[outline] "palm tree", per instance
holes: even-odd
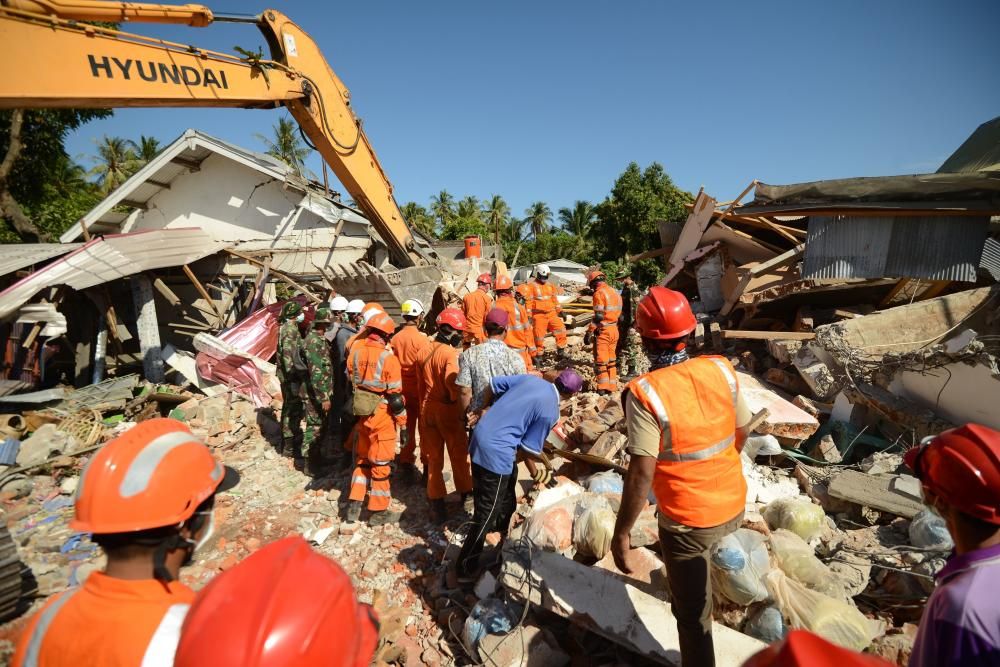
[[[511,217],[507,225],[503,226],[501,240],[504,242],[518,242],[523,240],[525,236],[526,220]]]
[[[457,203],[457,217],[462,220],[477,221],[481,221],[481,213],[479,201],[476,197],[471,195],[465,197]]]
[[[110,137],[106,135],[97,144],[96,164],[91,171],[91,175],[97,176],[100,189],[102,194],[107,194],[119,186],[133,174],[137,167],[138,159],[135,151],[136,147],[132,141],[119,137]]]
[[[50,175],[52,187],[61,195],[66,196],[84,189],[94,187],[86,179],[88,171],[65,155],[58,158]]]
[[[454,210],[454,197],[445,190],[441,190],[439,194],[431,196],[431,204],[430,208],[431,212],[438,222],[441,227],[445,226],[455,217]]]
[[[255,134],[267,147],[266,154],[276,158],[284,162],[299,176],[307,175],[308,171],[305,167],[305,160],[310,154],[312,149],[305,145],[298,133],[297,126],[291,119],[283,117],[272,127],[274,134],[273,139],[260,134]]]
[[[503,229],[510,216],[510,207],[500,195],[494,194],[490,199],[483,207],[483,212],[487,226],[494,231],[494,242],[499,243],[501,239]]]
[[[581,200],[577,200],[572,208],[560,208],[558,215],[564,229],[577,236],[582,240],[588,237],[592,225],[596,217],[595,207],[588,202]]]
[[[435,221],[428,211],[425,207],[414,202],[407,202],[401,208],[405,221],[412,227],[426,236],[435,237]]]
[[[161,146],[159,140],[150,136],[140,135],[139,141],[136,145],[137,151],[137,156],[142,165],[144,165],[151,161],[161,150]]]
[[[548,205],[544,202],[539,201],[533,203],[530,207],[525,210],[526,221],[531,231],[532,236],[535,240],[541,234],[546,232],[552,219],[552,212]]]

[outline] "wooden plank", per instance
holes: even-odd
[[[722,330],[723,339],[773,340],[813,340],[817,335],[813,332],[766,331],[734,330]]]
[[[939,295],[953,282],[949,280],[943,280],[941,281],[933,281],[928,288],[921,293],[914,301],[921,301],[933,298]]]
[[[160,278],[156,278],[153,282],[153,287],[163,296],[165,297],[172,306],[178,306],[182,303],[180,299]]]
[[[195,275],[188,265],[183,265],[182,268],[185,274],[195,287],[202,299],[206,301],[209,307],[213,310],[219,321],[221,323],[223,317],[214,301],[208,293],[202,284]]]
[[[302,285],[286,274],[270,267],[270,272],[299,291],[314,303],[320,303],[323,301],[315,296],[310,289]],[[265,266],[265,262],[249,255],[230,249],[226,249],[226,252],[234,256],[245,260],[259,266]]]
[[[754,277],[778,268],[781,268],[790,264],[797,260],[804,253],[805,243],[797,245],[793,248],[771,259],[761,263],[754,267],[750,268],[750,275]]]
[[[673,248],[662,247],[662,248],[646,251],[627,258],[627,262],[635,262],[660,256],[672,251]]]
[[[796,243],[800,240],[787,231],[782,227],[770,221],[765,217],[758,218],[766,227],[782,236],[793,243]]]
[[[889,305],[905,287],[910,282],[910,278],[904,278],[899,280],[889,293],[880,301],[879,308],[883,308]]]
[[[671,250],[669,261],[670,267],[660,285],[667,286],[684,269],[684,259],[689,253],[697,248],[705,231],[710,224],[715,210],[714,200],[702,192],[695,203],[694,208],[685,222],[677,242]]]
[[[45,325],[41,322],[35,322],[29,333],[22,344],[22,348],[29,349],[33,344]]]

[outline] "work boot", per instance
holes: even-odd
[[[444,523],[447,519],[447,512],[444,499],[436,499],[430,501],[430,512],[432,521],[439,524]]]
[[[387,509],[382,511],[372,512],[367,522],[369,526],[374,527],[385,525],[396,524],[401,517],[401,513],[397,511]]]
[[[362,509],[362,501],[350,500],[345,515],[345,522],[350,523],[354,523],[359,520]]]
[[[474,515],[475,507],[474,495],[470,492],[462,494],[462,499],[463,511],[470,517]]]

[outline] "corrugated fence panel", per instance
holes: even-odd
[[[962,216],[948,217],[935,216],[919,217],[817,217],[810,218],[803,273],[806,279],[871,279],[889,277],[974,282],[987,234],[988,218]]]
[[[987,238],[980,261],[979,266],[990,274],[995,280],[1000,281],[1000,242],[992,238]]]

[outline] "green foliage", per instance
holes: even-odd
[[[548,205],[544,202],[539,201],[533,203],[530,207],[525,210],[525,218],[529,229],[533,238],[537,239],[539,236],[547,231],[552,220],[552,212]]]
[[[273,139],[257,133],[256,137],[267,146],[266,154],[285,162],[295,173],[301,176],[314,177],[305,167],[305,161],[312,151],[303,141],[299,133],[298,125],[291,118],[281,117],[273,128]]]
[[[142,165],[147,164],[161,151],[162,147],[158,139],[150,136],[140,135],[139,141],[135,143],[137,156]]]
[[[35,225],[54,237],[62,233],[101,198],[93,186],[87,181],[84,169],[72,161],[66,153],[64,142],[67,135],[89,121],[110,116],[111,110],[95,109],[38,109],[25,111],[21,137],[23,145],[6,185],[9,192],[29,217],[40,216]],[[11,111],[0,111],[0,159],[8,153],[10,139]],[[5,220],[0,226],[0,242],[17,242],[22,239]]]
[[[436,223],[433,217],[426,208],[414,202],[407,202],[401,208],[404,218],[408,224],[419,232],[432,238],[436,237]]]
[[[106,135],[97,143],[97,154],[94,158],[96,163],[89,173],[97,178],[101,192],[106,195],[118,187],[141,167],[141,163],[137,153],[137,146],[133,141],[119,137],[110,137]]]
[[[594,206],[588,202],[581,200],[577,200],[572,208],[561,208],[558,213],[559,218],[563,229],[572,234],[584,239],[589,237],[592,226],[596,217],[596,211]]]
[[[591,228],[591,234],[596,248],[600,249],[599,258],[603,261],[624,259],[628,255],[634,255],[660,246],[657,221],[683,222],[687,215],[684,204],[694,200],[691,194],[676,187],[662,166],[655,162],[643,170],[633,161],[617,179],[608,197],[596,207],[597,218]],[[642,285],[652,284],[662,276],[661,264],[654,260],[644,260],[635,264],[633,276]]]
[[[490,231],[490,238],[495,240],[504,238],[504,232],[510,221],[511,215],[510,207],[500,195],[493,194],[488,202],[484,203],[482,212],[484,220]]]
[[[445,190],[441,190],[439,194],[431,197],[431,202],[430,211],[436,220],[439,227],[443,227],[450,222],[455,217],[455,213],[454,209],[455,205],[453,196]]]
[[[488,229],[482,220],[471,218],[462,218],[456,217],[444,225],[441,231],[440,238],[444,240],[459,240],[469,235],[478,235],[484,238],[489,238],[488,233]]]

